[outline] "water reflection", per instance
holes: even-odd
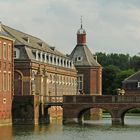
[[[127,140],[131,139],[135,140],[139,140],[140,136],[140,116],[126,116],[125,119],[126,125],[122,126],[112,126],[111,123],[111,118],[107,117],[106,117],[102,120],[97,121],[93,121],[89,120],[90,121],[84,121],[83,125],[74,124],[62,125],[62,121],[59,119],[55,119],[51,120],[51,124],[35,126],[31,125],[18,125],[11,127],[10,126],[0,127],[0,140],[56,140],[54,139],[61,140],[110,140]]]
[[[13,137],[12,130],[12,126],[1,126],[0,129],[0,140],[12,140],[12,135]]]

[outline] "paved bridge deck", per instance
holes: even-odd
[[[54,106],[52,105],[57,106],[63,106],[63,104],[71,104],[69,103],[78,104],[92,104],[96,103],[100,104],[111,103],[115,104],[114,103],[118,104],[123,103],[132,103],[130,104],[136,103],[140,103],[140,95],[120,95],[116,96],[106,95],[65,95],[63,96],[43,96],[42,99],[43,103],[47,105]]]

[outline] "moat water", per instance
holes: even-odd
[[[60,120],[56,120],[54,121],[50,124],[36,126],[30,125],[25,125],[7,126],[0,127],[0,140],[140,140],[140,116],[126,116],[125,119],[125,125],[123,126],[112,126],[111,123],[111,118],[109,117],[105,117],[104,119],[97,121],[85,121],[83,125],[74,124],[68,125],[62,125]]]

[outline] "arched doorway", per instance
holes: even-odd
[[[22,95],[23,93],[23,84],[22,77],[23,77],[21,72],[17,71],[14,71],[14,95]]]
[[[111,112],[108,112],[110,111],[104,108],[89,107],[91,108],[87,108],[80,111],[78,115],[78,121],[81,125],[81,123],[84,124],[82,123],[87,124],[94,124],[99,125],[99,124],[103,125],[106,124],[110,124],[108,125],[112,124],[112,116]],[[97,112],[102,114],[97,114],[97,115],[101,115],[100,118],[97,118],[95,114],[95,116],[90,116],[92,117],[87,116],[89,117],[86,116],[88,111],[89,113],[91,109],[96,110],[94,111],[98,110],[99,111],[100,109],[100,112]]]

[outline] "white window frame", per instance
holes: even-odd
[[[11,63],[12,57],[12,49],[11,44],[8,44],[8,61],[10,61]]]
[[[8,91],[11,91],[11,85],[12,81],[11,83],[12,77],[11,76],[11,72],[8,72],[8,76],[7,87]]]
[[[7,45],[5,41],[3,44],[3,60],[6,60],[7,54]]]
[[[20,50],[18,48],[14,48],[14,59],[18,59],[20,55]]]
[[[75,59],[75,61],[82,61],[83,59],[83,57],[81,56],[77,56]],[[80,58],[80,59],[79,60],[79,58]]]
[[[3,91],[7,91],[7,72],[5,71],[3,71]],[[6,74],[6,78],[5,76]],[[6,80],[6,81],[5,82],[5,80]],[[6,84],[6,85],[5,86],[5,84]]]
[[[78,91],[81,90],[83,90],[83,81],[84,77],[83,74],[78,74],[77,79],[77,87]],[[81,79],[82,79],[82,80],[81,81]]]

